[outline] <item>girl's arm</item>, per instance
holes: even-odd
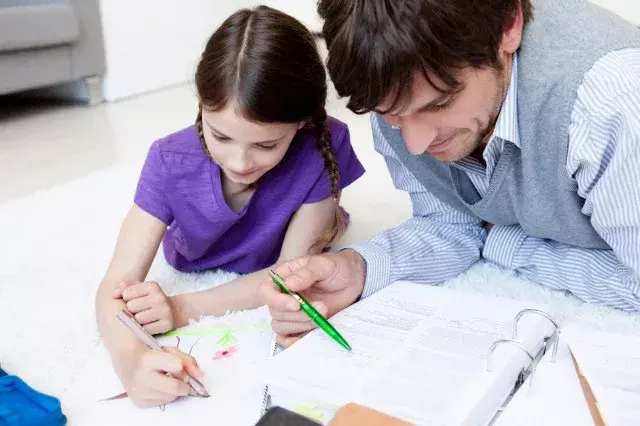
[[[222,315],[231,310],[241,310],[255,308],[261,305],[257,290],[266,275],[267,268],[238,278],[218,287],[202,291],[172,297],[171,302],[175,316],[174,321],[176,327],[180,327],[188,324],[189,319],[197,319],[202,315]],[[278,262],[292,259],[298,257],[319,252],[321,248],[310,250],[317,239],[324,235],[331,225],[334,216],[335,202],[331,197],[319,202],[310,204],[303,204],[294,215],[288,227],[283,244]]]
[[[144,351],[145,347],[135,339],[132,333],[121,324],[116,315],[125,305],[124,300],[113,298],[118,284],[125,280],[136,281],[144,281],[157,251],[166,228],[164,223],[144,211],[134,204],[124,221],[121,227],[117,241],[114,254],[104,278],[99,287],[95,302],[98,329],[113,360],[132,358],[130,354]],[[119,376],[124,372],[117,370],[126,367],[115,361],[114,365]]]
[[[159,247],[166,225],[134,204],[123,223],[118,238],[114,254],[104,279],[100,285],[96,299],[96,308],[98,328],[112,359],[114,368],[124,385],[129,397],[137,406],[147,407],[165,404],[189,393],[189,387],[184,380],[186,372],[200,379],[203,374],[194,358],[170,347],[166,352],[146,349],[116,317],[117,313],[126,305],[118,295],[122,293],[118,286],[123,280],[132,281],[143,281],[147,274]]]

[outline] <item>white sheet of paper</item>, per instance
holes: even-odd
[[[266,385],[256,370],[259,364],[271,355],[275,344],[268,314],[265,308],[261,315],[252,315],[249,321],[221,322],[211,317],[182,330],[206,329],[215,331],[201,336],[181,335],[179,349],[187,353],[193,345],[192,353],[205,373],[203,383],[210,394],[211,398],[185,397],[167,405],[163,411],[158,407],[143,409],[136,408],[129,398],[107,401],[101,400],[124,392],[124,388],[115,374],[106,349],[101,345],[96,347],[91,361],[83,371],[70,394],[74,398],[78,398],[86,405],[86,409],[69,420],[73,425],[152,424],[157,426],[181,424],[200,425],[251,425],[256,423],[261,415],[264,403]],[[165,346],[176,346],[177,337],[164,337],[157,340]],[[225,356],[224,349],[228,349]]]
[[[593,426],[593,421],[580,384],[566,341],[561,337],[555,362],[552,362],[552,354],[550,350],[538,364],[533,375],[529,377],[508,404],[493,426],[510,426],[514,425],[529,426],[539,425],[554,426]]]
[[[338,406],[353,401],[419,424],[447,423],[477,408],[478,393],[502,387],[512,388],[514,383],[499,383],[507,360],[515,361],[508,367],[517,374],[521,366],[529,364],[526,356],[510,346],[500,347],[496,352],[496,369],[492,374],[485,371],[487,350],[496,339],[511,338],[513,317],[526,306],[522,303],[442,288],[398,282],[334,316],[331,321],[353,348],[352,353],[343,350],[323,332],[316,330],[266,363],[267,380],[275,388],[306,395],[315,400],[325,401]],[[542,339],[541,333],[551,333],[551,327],[543,327],[544,322],[538,316],[523,318],[520,325],[525,344],[532,348]],[[525,307],[542,308],[529,304]]]
[[[604,420],[608,425],[617,426],[634,426],[639,423],[640,415],[640,337],[634,336],[585,330],[574,324],[570,324],[562,331],[585,377],[589,383],[599,404],[600,410]]]

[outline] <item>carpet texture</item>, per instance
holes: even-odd
[[[92,347],[100,343],[94,317],[94,295],[110,259],[120,225],[131,204],[139,170],[138,165],[129,164],[102,170],[79,180],[0,205],[0,362],[5,370],[19,375],[34,388],[61,398],[65,412],[72,418],[77,407],[66,404],[65,395],[69,390],[77,372],[86,364]],[[445,285],[454,288],[549,304],[554,315],[560,320],[572,320],[592,328],[640,335],[640,316],[627,314],[602,307],[582,303],[572,296],[547,290],[489,264],[481,263]],[[196,274],[182,274],[173,270],[158,255],[148,278],[158,281],[169,294],[198,290],[229,281],[235,275],[219,271]],[[367,193],[358,193],[358,211],[350,210],[353,223],[367,223],[366,215],[380,198],[374,187]]]

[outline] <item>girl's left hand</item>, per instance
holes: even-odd
[[[173,307],[170,299],[162,290],[157,282],[151,281],[142,282],[128,281],[123,281],[117,286],[113,296],[116,299],[122,299],[126,302],[126,307],[134,316],[137,322],[148,332],[153,335],[163,333],[174,329],[175,325]]]

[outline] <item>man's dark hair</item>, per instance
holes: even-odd
[[[490,66],[499,67],[498,49],[505,29],[511,25],[521,6],[525,26],[532,17],[532,0],[318,0],[318,12],[324,20],[323,33],[329,52],[327,64],[329,73],[340,96],[349,98],[348,107],[357,114],[371,111],[388,96],[393,96],[389,111],[402,106],[409,98],[415,71],[421,71],[430,83],[440,91],[446,93],[455,93],[463,88],[455,76],[456,71],[468,66],[479,68]],[[436,85],[430,76],[434,76],[444,84]]]

